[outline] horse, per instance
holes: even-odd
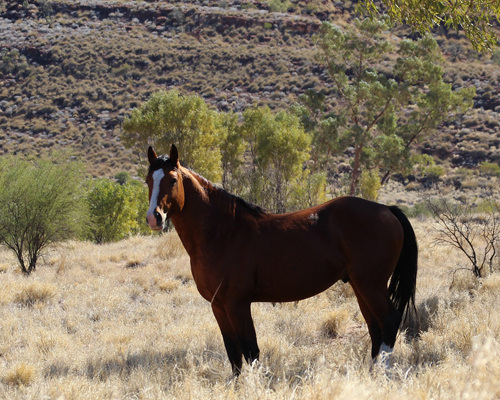
[[[220,329],[233,374],[237,377],[241,372],[243,359],[250,364],[259,358],[259,349],[251,311],[251,302],[288,302],[297,301],[319,294],[340,280],[351,285],[368,328],[372,344],[371,355],[374,361],[391,355],[402,319],[415,304],[418,249],[414,231],[408,219],[400,209],[394,206],[387,206],[355,197],[340,197],[311,208],[286,214],[272,214],[218,187],[190,169],[181,166],[177,148],[172,144],[169,156],[158,156],[152,147],[148,148],[149,169],[146,180],[149,191],[149,208],[146,219],[152,230],[161,231],[169,218],[172,222],[190,258],[191,272],[201,297],[210,302],[213,313]]]

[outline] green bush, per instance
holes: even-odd
[[[373,170],[363,170],[359,179],[359,188],[361,195],[364,199],[375,201],[378,199],[379,193],[381,186],[381,181],[378,169]]]
[[[479,169],[481,175],[487,176],[491,176],[500,177],[500,166],[496,163],[484,162],[480,164]]]
[[[132,180],[123,184],[106,179],[96,179],[91,184],[87,196],[87,201],[90,213],[90,226],[88,238],[98,243],[104,243],[120,240],[134,234],[149,232],[144,222],[147,209],[147,193],[146,188]]]
[[[270,0],[268,3],[269,7],[269,11],[274,12],[279,12],[283,13],[287,12],[291,5],[290,1],[286,0]]]
[[[423,172],[426,177],[434,181],[436,181],[440,179],[444,175],[446,171],[444,167],[440,165],[431,165],[427,167],[426,167]]]
[[[87,217],[83,193],[82,168],[80,164],[65,162],[58,162],[47,160],[39,160],[31,162],[18,158],[5,158],[0,161],[0,218],[0,243],[15,253],[17,259],[24,274],[29,274],[35,270],[37,262],[45,249],[52,243],[78,237],[82,233]]]
[[[412,218],[421,217],[427,217],[431,216],[431,211],[428,205],[428,203],[424,202],[420,203],[416,203],[411,207],[407,207],[401,206],[402,209],[408,217]]]

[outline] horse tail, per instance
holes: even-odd
[[[397,310],[407,319],[410,309],[416,313],[415,300],[415,294],[417,274],[418,252],[417,240],[413,228],[405,214],[397,206],[392,206],[388,209],[394,214],[401,224],[404,232],[404,239],[402,248],[398,262],[391,278],[388,290],[392,301]]]

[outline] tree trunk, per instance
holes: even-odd
[[[360,160],[362,148],[362,145],[356,145],[355,149],[354,162],[351,181],[350,190],[350,195],[354,197],[356,193],[357,183],[359,172]]]
[[[36,270],[37,256],[38,255],[34,255],[30,261],[30,264],[28,270],[28,274]]]

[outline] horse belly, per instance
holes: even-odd
[[[284,302],[301,300],[315,295],[327,289],[346,275],[344,264],[340,258],[336,262],[328,258],[329,253],[318,251],[308,251],[298,245],[298,249],[289,249],[285,252],[277,253],[263,261],[258,271],[257,288],[257,301]]]

